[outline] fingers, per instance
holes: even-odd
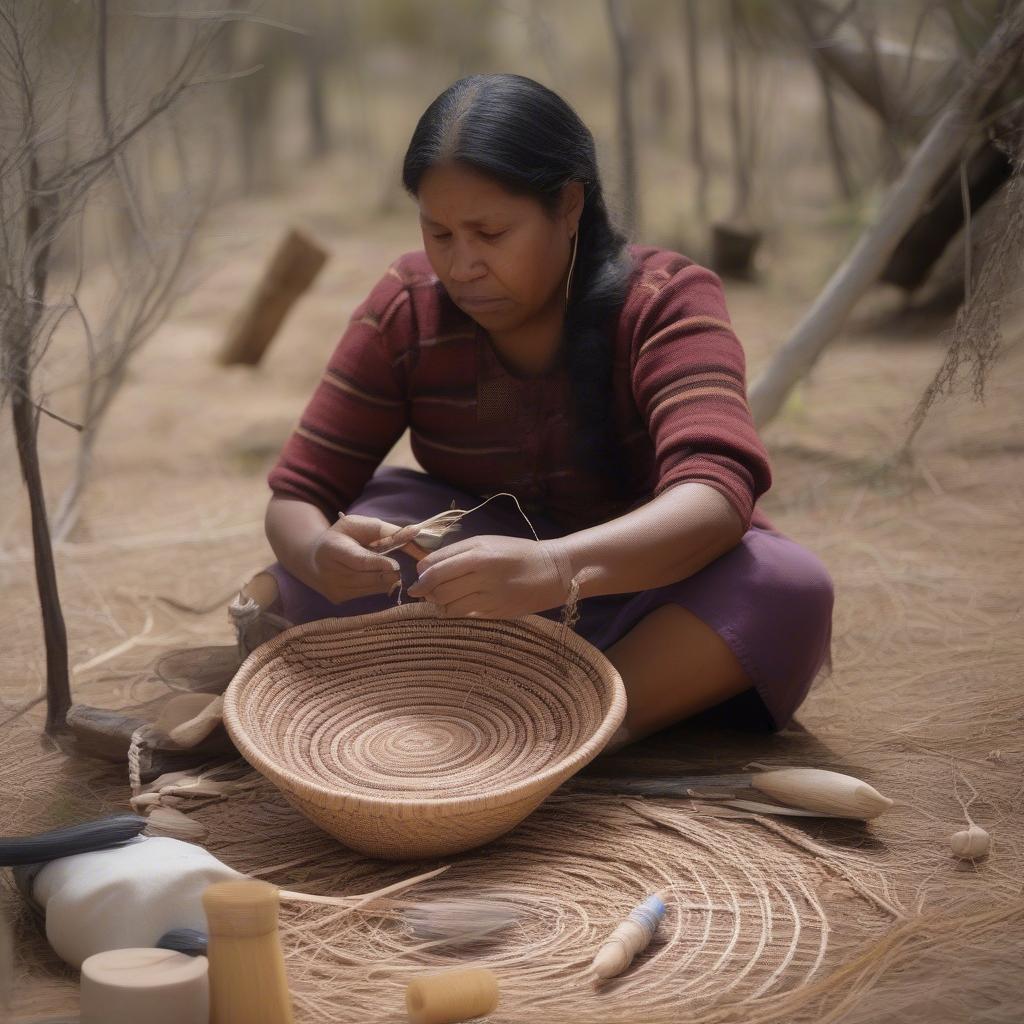
[[[439,609],[444,615],[454,617],[487,617],[481,609],[485,596],[477,591],[463,596],[449,603],[438,605]]]
[[[364,573],[356,574],[346,573],[328,581],[327,585],[323,590],[324,596],[333,603],[338,604],[357,598],[378,594],[390,594],[401,581],[400,573]]]
[[[394,529],[388,532],[383,532],[377,539],[369,541],[366,546],[373,551],[383,548],[394,548],[401,547],[414,540],[419,528],[419,524],[411,524],[404,527]]]
[[[400,527],[377,518],[358,515],[343,515],[331,528],[333,532],[349,537],[362,547],[382,540],[399,531]]]
[[[319,572],[326,585],[324,594],[336,603],[355,597],[388,592],[401,579],[400,568],[397,560],[381,555],[375,555],[361,548],[350,538],[338,536],[321,551],[319,559]]]
[[[429,553],[417,563],[417,571],[421,576],[429,569],[452,558],[469,553],[477,548],[479,543],[479,537],[472,537],[446,546]]]
[[[464,552],[462,558],[452,558],[440,563],[436,563],[425,571],[421,571],[417,580],[409,589],[409,595],[423,597],[432,600],[439,587],[470,576],[476,568],[476,561],[469,552]],[[425,559],[417,563],[418,568],[427,563]]]
[[[470,594],[480,592],[479,581],[474,575],[470,574],[432,587],[424,592],[420,590],[419,582],[410,587],[408,593],[413,597],[421,597],[439,605],[448,606]]]
[[[392,558],[366,550],[351,536],[344,534],[337,534],[332,539],[327,554],[331,564],[348,572],[397,572],[399,568],[398,563]]]
[[[366,546],[369,550],[390,553],[396,550],[400,550],[419,561],[430,553],[415,542],[416,530],[412,527],[405,527],[388,536],[369,542]]]
[[[430,553],[414,542],[410,542],[403,546],[402,551],[408,554],[418,562],[427,556]]]

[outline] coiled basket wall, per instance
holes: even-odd
[[[369,615],[321,620],[287,630],[255,650],[237,672],[225,695],[224,722],[235,744],[250,763],[276,785],[299,810],[346,845],[372,856],[399,860],[444,855],[481,845],[512,829],[562,783],[597,755],[623,720],[626,702],[621,678],[603,654],[568,628],[536,615],[507,620],[444,617],[424,602]]]

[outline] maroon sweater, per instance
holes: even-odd
[[[511,490],[527,511],[543,512],[570,532],[606,521],[685,481],[701,481],[727,497],[745,524],[769,525],[753,506],[772,481],[766,453],[754,426],[746,399],[744,354],[730,324],[720,283],[714,274],[673,251],[631,246],[635,267],[615,332],[611,417],[625,451],[630,477],[618,493],[602,476],[573,466],[571,382],[562,364],[543,376],[521,377],[505,368],[485,331],[451,301],[421,251],[399,257],[355,312],[299,422],[268,477],[274,495],[306,501],[320,508],[331,522],[354,500],[405,428],[410,428],[412,451],[427,474],[482,497]]]

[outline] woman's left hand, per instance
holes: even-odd
[[[416,563],[420,579],[407,590],[410,596],[423,598],[435,604],[447,615],[495,618],[509,618],[559,607],[567,600],[571,569],[563,549],[557,542],[528,540],[497,535],[470,537],[437,550]]]

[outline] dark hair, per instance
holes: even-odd
[[[510,74],[471,75],[455,82],[431,103],[417,124],[404,159],[402,176],[405,189],[416,197],[423,174],[438,163],[459,162],[496,181],[512,192],[536,198],[549,213],[555,211],[565,184],[581,181],[585,194],[576,257],[564,327],[578,425],[575,456],[581,465],[621,482],[625,470],[610,408],[612,399],[612,339],[632,268],[624,235],[612,224],[602,192],[593,136],[571,106],[553,91],[526,77]]]

